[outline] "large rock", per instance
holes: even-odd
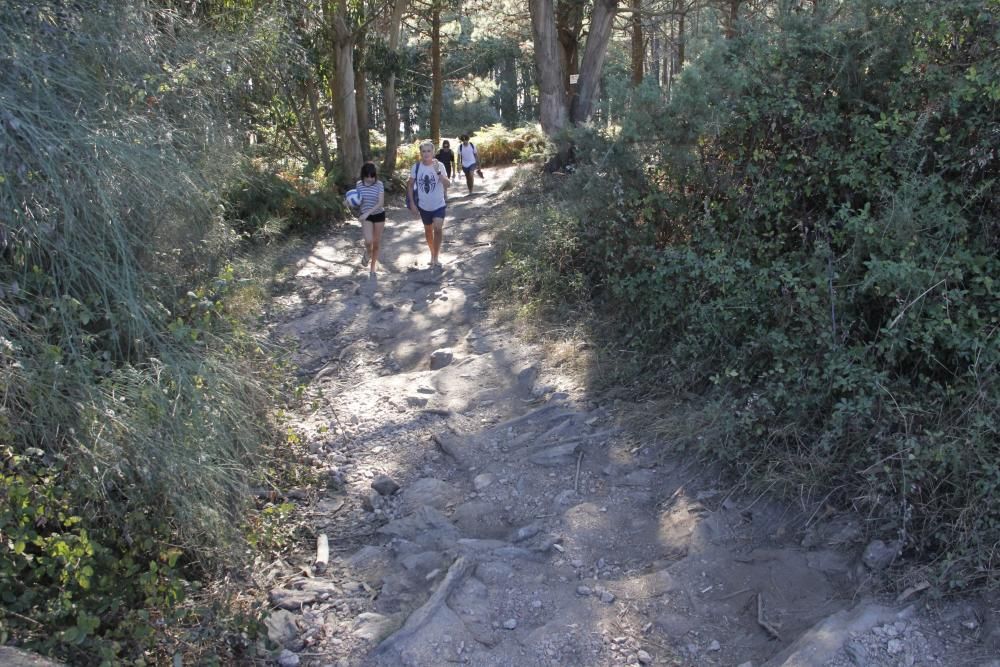
[[[452,519],[464,535],[479,538],[501,538],[509,534],[510,526],[497,503],[481,501],[470,501],[457,506],[453,514]]]
[[[798,667],[808,665],[823,665],[833,660],[837,653],[852,638],[870,631],[873,627],[906,619],[913,614],[914,608],[910,607],[903,609],[888,607],[866,601],[849,610],[843,610],[828,617],[800,636],[793,644],[774,656],[766,663],[765,667]]]
[[[278,645],[286,648],[290,646],[297,640],[299,632],[296,623],[297,615],[287,610],[279,609],[270,613],[265,621],[268,637]],[[0,664],[6,664],[1,661]]]
[[[371,482],[371,488],[378,492],[382,496],[389,496],[395,493],[399,490],[400,486],[397,482],[387,475],[379,475]]]
[[[422,506],[409,515],[392,521],[378,529],[379,533],[404,539],[419,545],[425,549],[443,550],[452,545],[459,536],[458,530],[440,511],[430,506]]]
[[[421,478],[409,485],[400,492],[404,512],[411,512],[421,507],[426,506],[441,510],[454,503],[460,498],[460,493],[453,485],[435,478]]]
[[[367,612],[359,615],[355,620],[352,632],[357,637],[376,643],[387,637],[400,627],[402,620],[401,615],[385,615]]]

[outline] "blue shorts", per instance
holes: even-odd
[[[469,173],[478,169],[478,164],[479,163],[475,162],[468,166],[469,167],[463,166],[463,169],[464,173],[469,174]]]
[[[431,225],[436,217],[443,220],[445,216],[446,207],[442,207],[434,211],[429,212],[418,207],[419,214],[424,225]]]

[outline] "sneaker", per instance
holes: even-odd
[[[377,279],[377,275],[375,271],[370,271],[369,274],[369,281],[374,281]]]

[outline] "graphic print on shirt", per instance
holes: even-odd
[[[437,188],[437,181],[436,175],[433,172],[429,174],[425,173],[420,176],[421,171],[418,166],[418,179],[417,177],[418,186],[424,194],[428,194]]]

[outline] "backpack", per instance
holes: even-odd
[[[419,185],[418,181],[420,160],[418,160],[414,165],[411,172],[414,180],[412,191],[410,194],[414,207],[418,205],[418,201]]]

